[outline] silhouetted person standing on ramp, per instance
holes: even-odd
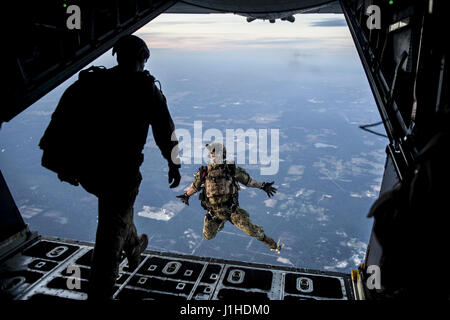
[[[180,180],[178,150],[178,142],[174,132],[175,128],[167,106],[165,97],[155,84],[155,78],[143,69],[150,53],[144,41],[136,36],[129,35],[121,38],[113,47],[113,56],[116,52],[118,65],[110,69],[93,67],[79,73],[79,79],[65,91],[53,115],[50,123],[40,143],[40,147],[44,150],[42,161],[43,166],[58,173],[59,178],[74,185],[80,184],[89,192],[98,197],[98,224],[90,276],[88,294],[89,299],[108,299],[112,297],[119,264],[123,249],[132,270],[140,264],[140,256],[149,243],[146,234],[138,235],[133,220],[133,207],[142,178],[139,168],[144,161],[142,151],[146,142],[149,126],[151,125],[155,141],[168,163],[170,188],[174,188],[179,185]]]

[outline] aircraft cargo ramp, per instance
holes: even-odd
[[[163,299],[186,300],[222,300],[239,299],[264,301],[271,300],[354,300],[350,275],[332,272],[267,265],[151,251],[144,251],[140,265],[134,270],[129,270],[125,256],[120,265],[120,272],[116,283],[115,300],[159,300]],[[0,262],[0,282],[2,299],[27,300],[83,300],[87,298],[87,288],[93,244],[84,242],[45,237],[36,237],[36,239]]]

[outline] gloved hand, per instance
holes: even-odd
[[[169,164],[168,181],[170,185],[171,182],[170,188],[175,188],[179,185],[181,178],[181,176],[179,172],[179,166]]]
[[[175,196],[178,198],[186,205],[189,206],[189,199],[190,195],[189,197],[185,192],[183,195]]]
[[[274,187],[271,186],[274,184],[274,181],[273,181],[269,183],[268,182],[264,182],[262,185],[261,189],[265,191],[269,197],[273,196],[276,192],[278,190]]]

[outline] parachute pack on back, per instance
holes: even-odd
[[[91,82],[86,80],[87,76],[94,73],[99,74],[104,73],[106,69],[102,67],[93,67],[79,72],[79,80],[70,86],[64,93],[51,118],[51,120],[43,136],[40,141],[39,146],[43,151],[42,162],[42,166],[58,174],[58,178],[62,181],[68,182],[74,185],[78,185],[77,179],[80,168],[80,162],[84,143],[87,136],[92,136],[94,132],[87,132],[87,128],[83,126],[82,119],[84,117],[89,116],[83,108],[83,95],[86,99],[86,90]]]

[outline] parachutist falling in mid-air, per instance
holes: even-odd
[[[240,188],[238,182],[250,187],[263,189],[270,198],[276,193],[277,189],[272,186],[274,182],[266,183],[268,182],[261,183],[256,181],[243,169],[237,166],[232,162],[225,161],[226,155],[226,149],[222,144],[218,143],[206,144],[206,147],[210,153],[210,163],[206,166],[202,166],[194,176],[194,180],[187,192],[182,195],[177,196],[184,204],[189,205],[189,197],[199,191],[202,191],[199,197],[202,206],[207,212],[204,218],[203,236],[207,240],[213,239],[223,228],[226,222],[229,221],[238,228],[251,237],[255,237],[266,245],[272,250],[279,253],[284,244],[280,239],[277,243],[271,238],[266,235],[263,228],[252,223],[248,212],[239,207],[238,196],[238,192]]]

